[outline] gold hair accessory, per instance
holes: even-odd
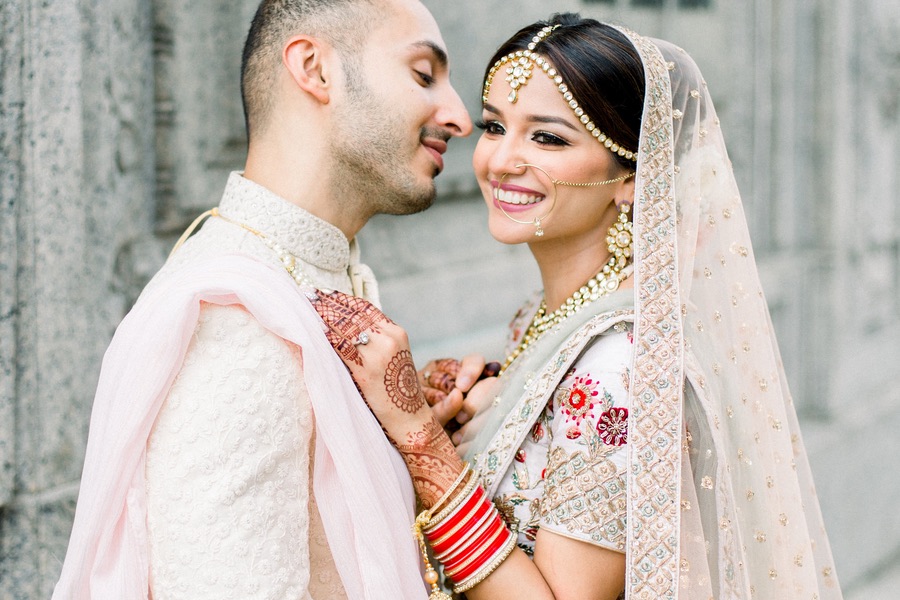
[[[523,224],[530,224],[536,227],[535,236],[540,237],[544,236],[544,231],[542,227],[542,221],[546,219],[555,207],[557,197],[555,180],[542,168],[536,165],[526,163],[517,165],[514,168],[529,167],[537,169],[543,173],[553,185],[553,197],[551,205],[547,212],[528,221],[517,220],[504,210],[498,195],[501,187],[495,188],[494,196],[498,201],[498,206],[503,214],[510,220],[516,223]],[[504,173],[500,178],[499,183],[501,186],[505,178],[509,177],[509,173]]]
[[[552,80],[575,115],[591,135],[612,152],[633,162],[637,162],[637,154],[619,145],[598,129],[591,119],[580,106],[558,72],[549,61],[534,51],[538,44],[545,40],[560,24],[545,27],[536,34],[525,50],[515,51],[496,61],[489,71],[483,87],[483,103],[487,103],[489,93],[494,77],[499,69],[505,65],[511,63],[506,69],[507,77],[511,90],[507,98],[510,103],[517,103],[520,89],[527,84],[536,66]]]

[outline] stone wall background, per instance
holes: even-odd
[[[65,550],[84,453],[90,407],[103,353],[116,325],[149,277],[161,264],[175,236],[196,213],[217,203],[227,172],[242,165],[244,142],[237,81],[240,47],[257,0],[175,2],[171,0],[1,0],[0,5],[0,600],[49,598]],[[798,408],[841,580],[850,594],[900,563],[900,478],[890,461],[900,454],[900,393],[892,378],[900,363],[900,221],[896,199],[900,158],[900,0],[592,0],[458,0],[425,0],[440,24],[452,55],[454,81],[473,115],[477,115],[483,65],[498,44],[514,30],[555,10],[575,10],[679,43],[693,55],[709,82],[738,174],[763,279]],[[500,246],[489,237],[469,163],[475,138],[451,145],[438,204],[426,213],[402,218],[376,218],[361,235],[366,260],[381,278],[385,309],[409,329],[417,359],[475,351],[498,355],[505,323],[525,294],[540,284],[527,250]]]

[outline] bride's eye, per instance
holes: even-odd
[[[505,129],[503,127],[499,122],[495,121],[479,121],[475,123],[476,127],[484,131],[485,133],[495,135],[502,135],[505,133]]]
[[[560,137],[551,133],[543,131],[539,131],[533,135],[532,139],[538,143],[543,145],[566,146],[570,144],[567,141]]]

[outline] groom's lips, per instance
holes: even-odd
[[[430,138],[422,139],[422,144],[434,159],[439,172],[443,170],[444,166],[444,163],[442,155],[447,151],[447,143],[441,140]]]

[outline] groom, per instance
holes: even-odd
[[[418,555],[409,531],[414,503],[405,467],[387,442],[322,333],[322,325],[308,301],[312,288],[337,290],[378,303],[376,281],[359,259],[354,236],[374,214],[410,214],[430,207],[449,138],[469,135],[472,123],[449,80],[447,52],[434,18],[418,0],[263,0],[252,23],[243,53],[241,80],[249,147],[244,172],[230,175],[222,199],[200,232],[176,250],[120,326],[105,358],[94,409],[79,502],[65,565],[53,598],[425,598]]]

